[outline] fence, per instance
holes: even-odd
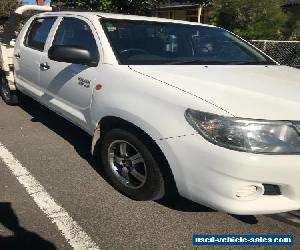
[[[283,41],[261,40],[254,40],[250,42],[263,51],[281,64],[286,65],[288,65],[300,68],[300,41]]]

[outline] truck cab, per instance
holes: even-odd
[[[15,81],[18,89],[30,96],[37,99],[41,102],[59,113],[63,113],[70,120],[91,133],[91,125],[86,117],[89,110],[97,74],[102,69],[97,66],[100,62],[101,44],[96,30],[91,21],[83,14],[61,13],[43,14],[33,17],[24,27],[17,40],[15,48]],[[73,50],[69,52],[88,54],[91,63],[72,63],[65,60],[52,60],[49,56],[50,47],[56,48],[55,56],[64,56],[56,54],[60,46],[72,46]]]

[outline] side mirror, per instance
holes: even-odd
[[[53,46],[49,49],[48,54],[49,59],[50,59],[54,61],[70,63],[87,65],[91,67],[96,67],[98,64],[98,58],[92,55],[90,51],[86,49],[76,46],[54,45],[56,46]]]

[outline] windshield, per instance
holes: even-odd
[[[275,65],[275,63],[256,49],[230,33],[221,28],[196,25],[142,21],[111,19],[104,18],[100,20],[120,64],[131,65],[169,65],[174,64],[183,65],[187,64],[200,65],[226,65],[230,64],[235,65]]]

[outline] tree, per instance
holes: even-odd
[[[287,34],[288,35],[290,40],[300,40],[300,14],[299,12],[297,16],[296,13],[290,12],[288,10],[287,14],[289,15],[289,19],[286,26]],[[300,7],[299,5],[299,9],[300,11]]]
[[[300,21],[298,21],[293,24],[291,33],[290,40],[300,40]]]
[[[286,24],[288,20],[288,16],[282,11],[283,0],[270,0],[266,1],[258,0],[213,0],[212,6],[210,14],[212,23],[232,31],[237,34],[247,39],[271,39],[275,40],[284,38],[286,35]]]
[[[103,11],[109,9],[109,8],[111,5],[112,1],[110,0],[52,0],[51,3],[53,5],[62,6],[79,9],[96,10],[101,10]]]
[[[213,0],[190,0],[189,2],[193,4],[196,4],[207,5],[211,4]],[[174,1],[179,2],[181,1],[177,1],[176,0]],[[187,1],[182,1],[183,3]]]
[[[0,0],[0,18],[7,18],[9,15],[10,11],[12,11],[14,10],[21,5],[22,1],[18,0],[8,0],[10,1],[4,0]]]
[[[70,7],[82,9],[86,9],[100,11],[108,11],[121,13],[140,14],[149,14],[151,10],[160,3],[164,2],[164,0],[62,0],[58,1],[52,1],[53,4],[59,2],[63,3],[66,7]]]
[[[136,14],[146,15],[151,14],[151,10],[161,3],[170,3],[174,2],[181,3],[189,2],[190,3],[208,6],[205,10],[210,10],[208,14],[209,22],[227,29],[249,40],[260,39],[270,39],[274,40],[287,39],[300,39],[300,23],[293,19],[293,17],[289,15],[282,10],[282,6],[285,2],[285,0],[227,0],[191,0],[187,1],[173,0],[53,0],[52,3],[61,2],[65,4],[65,6],[69,7],[99,11],[108,11],[112,12]]]

